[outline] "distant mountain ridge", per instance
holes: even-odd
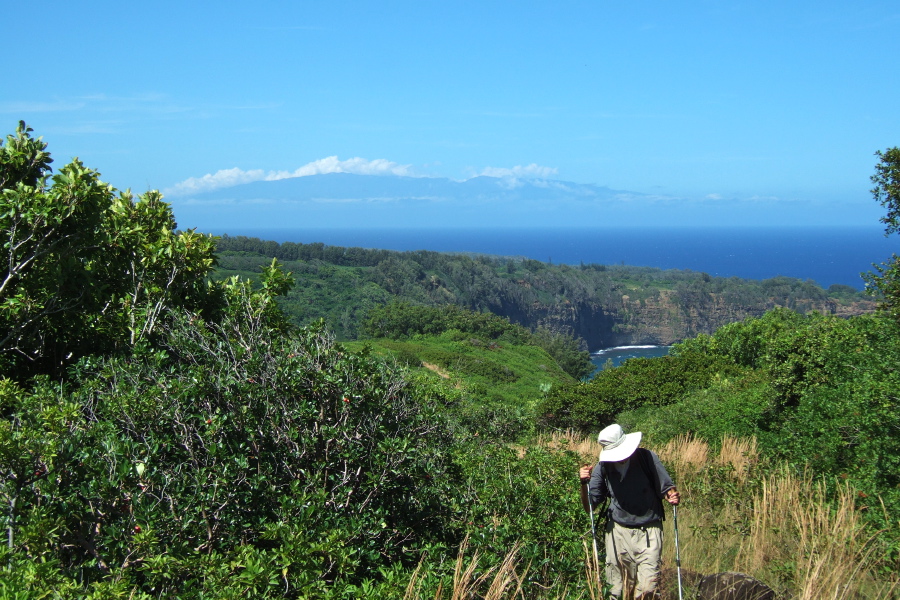
[[[515,179],[480,176],[460,181],[447,178],[349,174],[351,173],[330,173],[248,183],[204,192],[184,194],[188,198],[201,202],[228,200],[256,200],[303,201],[321,199],[339,200],[343,199],[368,200],[386,198],[399,199],[416,199],[427,198],[463,201],[474,199],[545,200],[562,200],[576,198],[592,200],[642,196],[631,192],[613,190],[607,187],[553,180]]]
[[[211,230],[226,228],[288,226],[301,223],[305,226],[342,226],[355,227],[378,226],[484,226],[487,220],[508,226],[542,224],[571,225],[573,214],[597,212],[610,215],[625,209],[636,199],[651,197],[599,186],[551,180],[508,179],[482,176],[460,181],[445,178],[367,175],[333,173],[249,183],[205,192],[187,194],[171,199],[180,226]]]
[[[602,186],[547,179],[505,178],[482,176],[460,181],[446,178],[332,173],[247,183],[203,192],[185,193],[169,198],[180,227],[216,233],[238,233],[249,228],[336,227],[360,228],[371,227],[570,227],[671,226],[676,224],[698,226],[782,226],[788,222],[809,226],[834,223],[839,206],[768,198],[730,199],[713,194],[701,199],[639,193]],[[844,217],[836,222],[852,224]],[[872,223],[867,216],[864,224]]]

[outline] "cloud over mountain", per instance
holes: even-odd
[[[619,225],[656,220],[657,225],[671,222],[673,216],[691,208],[684,199],[616,190],[601,186],[534,177],[526,178],[510,177],[512,173],[539,175],[550,173],[546,168],[532,166],[493,172],[504,177],[480,175],[463,181],[437,177],[414,177],[391,174],[409,168],[389,161],[341,161],[325,159],[286,174],[229,170],[209,176],[210,182],[199,179],[172,201],[180,225],[204,230],[237,231],[249,227],[339,226],[344,227],[483,227],[493,224],[506,227],[527,226]],[[368,174],[352,173],[348,170],[367,170]]]
[[[525,166],[518,165],[511,168],[493,167],[487,167],[482,170],[480,175],[490,177],[502,178],[529,179],[537,178],[544,179],[558,175],[558,168],[540,166],[532,162],[532,164]]]
[[[275,181],[285,179],[333,173],[344,173],[362,175],[380,175],[415,176],[410,165],[403,165],[384,159],[369,160],[358,157],[342,160],[334,155],[305,164],[294,171],[266,171],[261,169],[243,170],[237,167],[218,171],[213,174],[207,174],[200,177],[191,177],[164,190],[165,195],[182,196],[207,192],[223,188],[260,181]]]
[[[269,181],[336,173],[360,175],[416,177],[425,177],[415,172],[412,166],[401,164],[385,159],[370,160],[358,157],[342,160],[335,156],[330,156],[306,164],[292,171],[281,171],[257,169],[245,170],[238,168],[223,169],[211,174],[188,178],[162,191],[168,196],[182,196],[205,193],[211,191],[259,181]],[[504,167],[485,167],[475,175],[505,180],[506,187],[520,186],[519,180],[547,179],[558,174],[558,169],[539,165],[533,163],[525,166],[519,165],[510,168]]]
[[[184,182],[172,203],[179,226],[210,232],[238,232],[253,228],[339,227],[344,228],[390,227],[408,228],[527,227],[612,227],[631,226],[668,227],[677,222],[694,226],[775,225],[794,222],[821,224],[834,222],[841,207],[821,203],[780,201],[776,198],[745,198],[715,193],[696,198],[641,193],[539,177],[515,177],[520,174],[545,175],[551,171],[535,165],[510,169],[488,171],[500,176],[479,175],[462,181],[438,177],[409,176],[410,167],[384,160],[349,159],[343,162],[332,156],[289,172],[228,170]]]

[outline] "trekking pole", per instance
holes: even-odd
[[[676,560],[678,589],[678,594],[679,600],[683,600],[682,591],[681,565],[680,558],[677,518],[677,505],[672,504],[675,545]]]
[[[591,529],[593,546],[594,566],[597,576],[597,582],[600,583],[599,557],[596,536],[592,504],[590,497],[588,497],[589,515],[591,523]]]

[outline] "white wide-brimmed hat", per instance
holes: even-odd
[[[638,447],[642,438],[642,433],[640,432],[625,434],[621,426],[616,423],[607,427],[600,432],[598,436],[598,442],[602,448],[599,457],[599,462],[617,462],[629,458]]]

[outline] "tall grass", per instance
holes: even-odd
[[[856,493],[844,484],[827,485],[821,480],[782,464],[772,465],[761,461],[755,440],[722,439],[717,453],[713,454],[705,441],[683,435],[659,449],[660,458],[668,466],[682,493],[683,505],[678,514],[682,565],[705,574],[730,570],[749,574],[775,588],[782,597],[801,599],[892,598],[896,583],[876,576],[879,556],[875,542],[877,533],[867,528],[855,503]],[[667,523],[666,553],[674,553],[671,523]]]
[[[522,587],[529,568],[519,569],[518,560],[519,545],[515,545],[508,552],[501,563],[482,570],[478,551],[467,559],[468,537],[462,543],[459,549],[452,579],[452,586],[449,590],[448,600],[468,600],[474,598],[486,600],[497,600],[525,598]],[[413,573],[403,596],[404,600],[414,600],[427,597],[421,587],[421,564]],[[445,600],[444,587],[439,584],[433,598],[437,600]]]
[[[585,543],[585,571],[586,585],[584,590],[571,590],[565,585],[559,589],[545,588],[526,588],[528,565],[522,566],[519,562],[518,555],[519,547],[515,546],[508,552],[500,564],[484,568],[477,552],[467,559],[468,540],[464,540],[460,547],[452,579],[452,587],[445,593],[443,586],[439,583],[433,596],[425,592],[421,585],[421,564],[412,575],[403,597],[404,600],[417,600],[425,598],[436,600],[511,600],[531,598],[549,598],[572,600],[603,600],[601,576],[602,562],[596,561],[592,549]]]

